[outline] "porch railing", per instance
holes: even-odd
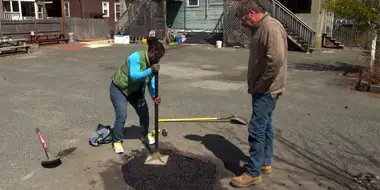
[[[17,12],[4,12],[3,20],[38,20],[42,19],[46,20],[53,19],[60,19],[60,17],[48,17],[44,19],[43,17],[35,18],[37,17],[31,16],[26,16],[20,17],[20,14]]]
[[[214,29],[213,28],[213,32],[218,33],[223,33],[223,24],[224,16],[224,12],[223,12],[220,17]]]
[[[6,20],[21,20],[20,13],[18,12],[4,12],[4,16],[3,19]]]
[[[130,9],[131,5],[127,7],[127,8],[119,18],[116,22],[115,25],[115,32],[114,30],[115,34],[116,34],[122,31],[129,18],[128,17],[128,13]]]
[[[278,1],[276,0],[257,0],[260,5],[266,10],[275,18],[280,21],[283,25],[294,32],[301,38],[305,41],[307,42],[309,48],[314,46],[315,44],[315,32],[313,29],[300,19],[286,7]]]

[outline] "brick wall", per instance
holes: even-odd
[[[110,26],[112,26],[115,22],[115,17],[114,2],[118,3],[120,1],[116,0],[82,0],[83,2],[83,12],[84,18],[90,18],[90,14],[93,13],[102,13],[102,1],[109,2],[109,9],[110,15],[108,18],[104,16],[104,19],[107,19]],[[70,17],[81,17],[81,0],[66,0],[70,5]]]

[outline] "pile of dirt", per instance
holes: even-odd
[[[358,175],[354,176],[354,181],[358,186],[352,189],[359,189],[376,190],[380,190],[380,177],[375,175],[375,174],[367,172],[362,172],[364,173],[359,173]]]
[[[373,84],[380,85],[380,69],[376,69],[376,71],[372,73],[367,71],[364,73],[363,80],[368,82],[368,84]]]
[[[140,190],[153,189],[178,190],[180,189],[187,190],[197,189],[210,190],[222,189],[220,182],[220,178],[228,174],[224,173],[218,169],[217,165],[204,158],[186,153],[180,151],[171,147],[171,148],[160,149],[160,154],[170,155],[167,165],[162,166],[158,165],[145,165],[144,163],[148,154],[147,150],[133,151],[133,153],[122,167],[122,170],[125,182],[129,186]]]

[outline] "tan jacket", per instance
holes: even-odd
[[[273,18],[267,13],[262,19],[258,26],[257,25],[253,31],[250,48],[250,55],[249,59],[247,80],[248,82],[248,91],[250,94],[259,93],[270,93],[274,97],[281,95],[284,91],[284,87],[286,82],[287,64],[287,57],[288,55],[287,50],[288,46],[287,41],[287,35],[285,29],[279,21]]]

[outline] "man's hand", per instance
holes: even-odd
[[[156,63],[158,64],[154,64],[151,66],[152,70],[153,73],[157,73],[160,69],[160,64]]]
[[[161,102],[161,101],[160,97],[155,97],[153,100],[155,104],[159,105]]]

